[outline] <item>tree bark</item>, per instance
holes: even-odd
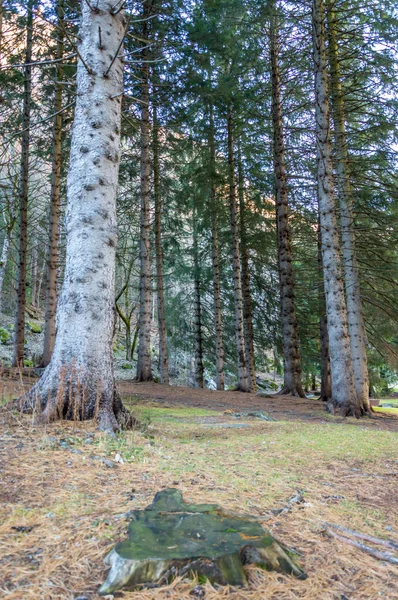
[[[284,382],[281,394],[303,397],[306,397],[302,386],[302,372],[297,320],[295,309],[294,280],[292,262],[291,229],[290,231],[287,180],[284,152],[285,153],[281,98],[281,90],[279,60],[279,39],[277,17],[274,13],[271,17],[270,30],[270,43],[272,82],[272,106],[274,165],[276,212],[278,260],[280,283],[283,358],[284,370]]]
[[[0,0],[0,67],[2,64],[2,52],[3,34],[3,0]]]
[[[22,126],[21,153],[19,200],[19,231],[17,301],[15,321],[15,333],[12,365],[16,367],[23,366],[24,360],[25,318],[27,271],[28,197],[30,137],[31,103],[31,88],[33,33],[33,16],[36,0],[29,0],[27,7],[27,24],[24,79],[23,112]]]
[[[340,206],[340,219],[343,263],[344,269],[349,336],[357,397],[363,408],[367,413],[372,411],[369,399],[369,381],[367,365],[366,342],[366,335],[362,308],[358,265],[356,256],[352,192],[350,184],[350,179],[347,144],[345,128],[345,110],[341,80],[339,55],[337,41],[335,15],[331,1],[327,0],[328,42],[328,50],[330,69],[330,81],[336,155],[335,165]]]
[[[319,306],[319,317],[321,356],[321,386],[320,399],[326,403],[330,402],[332,397],[331,382],[330,360],[329,345],[329,341],[327,325],[326,308],[324,288],[321,242],[321,232],[318,218],[318,258],[319,280],[318,292]]]
[[[239,200],[241,255],[242,279],[243,303],[244,331],[247,372],[248,378],[248,391],[252,392],[256,392],[256,377],[255,364],[254,343],[252,303],[250,281],[249,256],[247,244],[247,233],[245,215],[244,184],[244,174],[240,140],[238,140],[238,188]]]
[[[141,184],[140,243],[140,302],[139,325],[139,344],[136,381],[152,381],[150,342],[151,344],[151,272],[150,249],[150,145],[149,95],[148,35],[149,31],[148,19],[151,13],[150,0],[143,0],[143,37],[145,41],[142,49],[141,88],[141,168]]]
[[[62,91],[63,67],[62,60],[64,52],[64,0],[58,0],[57,9],[57,56],[56,77],[53,137],[53,153],[50,202],[49,233],[46,281],[45,315],[43,355],[40,367],[46,367],[50,362],[55,342],[56,330],[57,274],[59,255],[59,232],[60,198],[62,158],[62,128],[63,116],[61,111],[62,107]]]
[[[79,56],[77,75],[77,96],[71,144],[70,165],[67,180],[67,195],[66,228],[67,244],[65,274],[57,312],[57,336],[51,360],[39,381],[22,400],[22,409],[43,408],[42,417],[47,420],[63,417],[74,419],[85,419],[96,416],[101,429],[111,432],[123,425],[131,424],[131,417],[122,404],[115,390],[112,349],[115,318],[115,265],[117,238],[116,207],[120,145],[121,98],[123,91],[123,65],[120,57],[125,30],[124,10],[116,13],[113,0],[98,0],[95,7],[82,0],[81,13]]]
[[[312,9],[314,59],[315,73],[316,129],[317,153],[317,178],[321,235],[321,245],[323,266],[330,354],[332,387],[332,398],[328,406],[331,411],[338,411],[345,416],[352,415],[359,417],[363,413],[356,394],[347,321],[347,312],[344,293],[335,200],[330,135],[330,122],[324,27],[325,21],[324,0],[313,0]]]
[[[197,227],[196,210],[194,206],[193,211],[193,245],[194,267],[194,295],[195,311],[194,326],[195,348],[195,384],[199,389],[204,387],[203,349],[202,327],[201,306],[200,276],[200,272],[198,250],[198,234]]]
[[[10,244],[10,235],[7,229],[3,244],[3,246],[0,261],[0,312],[2,308],[2,295],[4,279],[8,256]]]
[[[210,203],[211,225],[212,251],[213,283],[214,310],[215,330],[216,378],[216,384],[217,390],[224,390],[225,383],[224,364],[223,331],[221,305],[220,279],[219,258],[219,250],[217,216],[216,177],[216,154],[215,145],[214,114],[213,105],[210,100],[209,107],[209,135],[210,167]]]
[[[237,217],[238,207],[237,208],[234,156],[233,121],[233,114],[232,107],[229,107],[227,125],[228,138],[229,192],[230,215],[232,263],[234,290],[235,318],[235,330],[237,353],[238,381],[237,389],[243,392],[248,392],[248,382],[245,351],[243,320],[243,304],[241,278],[240,256],[239,241],[239,229]]]
[[[158,327],[159,329],[159,367],[161,384],[169,384],[168,362],[167,335],[165,311],[164,286],[163,265],[162,232],[162,198],[160,186],[159,140],[159,126],[157,114],[156,87],[154,83],[153,120],[153,139],[152,143],[153,151],[154,202],[155,206],[155,224],[154,222],[155,236],[156,270],[157,288]]]
[[[37,289],[38,281],[38,258],[37,245],[37,241],[33,236],[33,246],[31,254],[31,305],[36,306]]]

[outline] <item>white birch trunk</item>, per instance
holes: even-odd
[[[329,342],[332,386],[332,397],[329,407],[332,411],[337,410],[344,416],[351,415],[360,416],[362,411],[356,395],[347,320],[347,313],[344,292],[334,191],[334,183],[331,152],[328,86],[326,63],[324,23],[325,19],[324,0],[313,0],[312,10],[315,77],[317,163],[317,175],[322,256]]]
[[[337,186],[339,194],[342,250],[345,278],[345,285],[348,321],[348,327],[357,396],[365,411],[371,412],[371,407],[369,399],[369,381],[367,365],[366,342],[366,335],[363,317],[359,277],[359,270],[356,257],[352,192],[350,184],[350,177],[348,163],[348,153],[345,126],[345,110],[342,90],[337,40],[335,15],[330,0],[327,4],[330,74],[332,106],[336,152],[336,162]]]
[[[66,235],[67,241],[65,275],[57,311],[57,337],[51,361],[38,383],[25,398],[25,408],[31,407],[37,400],[44,407],[43,418],[50,419],[64,416],[74,419],[98,418],[102,429],[109,431],[117,429],[119,417],[125,417],[126,412],[116,394],[113,369],[112,344],[115,320],[114,306],[115,292],[115,260],[117,240],[116,203],[119,164],[121,107],[123,87],[123,64],[120,56],[124,36],[125,22],[123,11],[113,13],[114,0],[97,0],[94,8],[83,0],[80,8],[82,12],[79,34],[79,55],[77,78],[77,97],[71,145],[70,164],[67,181]]]

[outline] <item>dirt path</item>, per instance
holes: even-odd
[[[117,386],[124,399],[133,397],[142,401],[151,401],[163,406],[184,406],[215,410],[219,412],[230,410],[236,412],[263,411],[277,420],[292,421],[296,420],[305,421],[340,423],[348,423],[362,427],[383,430],[398,431],[398,418],[394,416],[377,414],[371,419],[367,418],[358,420],[354,418],[344,419],[340,417],[333,417],[326,412],[324,405],[321,401],[313,399],[294,398],[287,396],[276,396],[272,398],[263,398],[255,394],[227,391],[218,391],[177,386],[168,386],[152,382],[146,383],[137,383],[133,381],[120,381]]]

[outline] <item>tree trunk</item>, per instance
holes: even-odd
[[[195,313],[194,326],[195,348],[195,384],[199,389],[204,387],[203,349],[202,329],[201,306],[200,277],[200,272],[198,251],[196,211],[195,206],[193,209],[193,244],[194,266],[194,283]]]
[[[46,279],[45,317],[43,355],[40,367],[44,367],[49,364],[55,343],[56,329],[57,279],[57,272],[59,256],[59,232],[60,196],[62,157],[62,124],[63,120],[62,111],[62,92],[63,66],[62,61],[64,50],[64,0],[58,0],[57,9],[57,59],[56,74],[55,103],[54,110],[55,114],[53,132],[53,153],[51,187],[49,229],[48,256]]]
[[[38,260],[37,245],[37,241],[33,236],[33,246],[31,254],[31,305],[36,306],[37,289],[38,281]]]
[[[22,125],[21,154],[19,201],[19,238],[18,261],[17,302],[16,310],[14,347],[12,364],[14,367],[23,366],[24,359],[25,317],[26,297],[27,255],[28,199],[30,126],[31,112],[31,86],[33,31],[33,15],[36,0],[29,0],[27,7],[27,25],[24,78],[23,113]]]
[[[159,367],[161,384],[169,384],[168,362],[167,335],[165,312],[163,265],[162,234],[162,200],[160,184],[159,145],[159,125],[157,117],[156,89],[154,84],[153,121],[153,164],[154,186],[155,222],[154,226],[155,234],[156,268],[157,290],[158,317],[159,339]]]
[[[245,216],[244,183],[244,174],[240,140],[238,140],[238,187],[239,199],[241,254],[242,276],[243,300],[244,332],[248,383],[248,391],[252,392],[256,392],[256,378],[255,363],[254,344],[253,323],[252,304],[250,282],[249,255],[247,245],[247,234]]]
[[[237,389],[243,392],[248,392],[248,381],[246,364],[244,334],[243,321],[243,304],[241,278],[239,239],[239,228],[237,218],[237,208],[234,157],[233,122],[233,112],[231,106],[228,112],[228,120],[227,124],[228,138],[229,190],[230,218],[232,249],[232,264],[234,288],[235,320],[235,331],[237,352],[238,382]]]
[[[36,294],[35,305],[38,308],[40,308],[41,302],[41,292],[45,269],[46,265],[45,266],[45,262],[44,258],[42,264],[38,277],[38,281]]]
[[[4,279],[8,256],[10,244],[10,234],[8,230],[7,231],[3,242],[3,246],[0,261],[0,312],[2,308],[2,295]]]
[[[143,22],[143,33],[144,45],[142,49],[141,90],[141,100],[142,104],[141,111],[141,205],[140,230],[140,302],[139,325],[139,342],[136,381],[152,381],[150,345],[151,341],[151,272],[150,249],[150,151],[149,91],[148,38],[149,30],[148,21],[151,11],[149,0],[143,0],[143,19],[147,19]]]
[[[123,87],[123,65],[120,57],[125,30],[124,12],[113,11],[114,0],[97,0],[96,7],[82,0],[78,67],[77,74],[77,96],[71,144],[70,165],[67,181],[67,196],[66,227],[67,245],[65,274],[57,312],[57,335],[53,355],[40,380],[22,400],[24,410],[42,406],[44,419],[55,419],[61,417],[76,419],[98,418],[101,430],[113,431],[132,422],[115,389],[112,349],[115,318],[115,265],[117,238],[116,204],[119,164],[121,107]]]
[[[224,359],[223,336],[222,322],[219,261],[219,250],[217,216],[216,181],[216,160],[215,143],[214,120],[213,104],[210,101],[209,108],[209,139],[210,161],[210,182],[211,186],[210,195],[211,230],[212,244],[213,287],[214,305],[215,332],[216,374],[216,384],[217,390],[224,390],[225,381],[224,368]]]
[[[277,236],[278,261],[280,284],[283,360],[284,366],[284,382],[281,394],[303,397],[306,397],[301,383],[302,373],[297,321],[295,309],[294,282],[292,262],[291,232],[289,222],[289,214],[287,180],[284,152],[284,136],[282,114],[280,73],[279,66],[279,39],[277,19],[276,15],[271,15],[270,38],[272,81],[272,110],[274,149],[274,166]]]
[[[318,259],[319,279],[318,296],[319,300],[320,334],[321,358],[321,386],[320,399],[328,404],[332,399],[331,381],[330,361],[329,346],[329,342],[327,325],[326,308],[324,288],[323,270],[321,244],[321,231],[318,217]]]
[[[337,410],[344,416],[352,415],[361,416],[362,410],[356,395],[347,320],[347,312],[344,293],[335,202],[330,136],[328,85],[326,63],[324,27],[324,0],[313,0],[312,11],[315,76],[316,124],[317,156],[317,177],[321,234],[322,255],[330,353],[332,388],[332,399],[328,406],[331,411]]]
[[[2,51],[3,33],[3,0],[0,0],[0,67],[2,64]]]
[[[345,127],[345,111],[341,80],[339,56],[337,42],[335,13],[331,2],[327,0],[328,36],[328,52],[329,56],[332,111],[336,152],[336,159],[335,163],[340,206],[340,219],[343,262],[344,266],[346,301],[347,305],[348,327],[357,398],[366,412],[371,412],[371,406],[369,400],[369,381],[367,365],[366,344],[366,335],[362,308],[358,265],[356,257],[355,244],[354,221],[346,136]]]

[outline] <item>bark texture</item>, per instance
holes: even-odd
[[[328,406],[331,411],[338,411],[345,416],[352,415],[361,416],[362,410],[356,395],[347,320],[347,312],[344,292],[334,191],[334,183],[331,150],[329,104],[325,44],[325,13],[324,0],[313,0],[312,9],[314,61],[315,74],[316,126],[317,158],[317,178],[321,235],[321,244],[329,342],[332,386],[332,399]]]
[[[324,289],[323,270],[321,244],[321,237],[319,219],[318,220],[318,257],[319,279],[318,293],[319,303],[319,317],[321,356],[321,388],[320,399],[325,402],[330,402],[332,397],[331,382],[329,340],[327,326],[326,306]]]
[[[231,237],[232,264],[234,291],[235,317],[235,332],[237,352],[238,382],[237,389],[243,392],[248,392],[248,380],[246,363],[244,333],[243,316],[243,303],[241,277],[240,254],[238,215],[238,208],[236,196],[235,166],[234,155],[233,118],[233,112],[230,106],[228,113],[227,131],[228,136],[229,194]]]
[[[327,0],[328,40],[328,51],[330,67],[330,81],[336,155],[335,163],[338,193],[340,204],[340,219],[343,263],[344,267],[345,285],[349,336],[357,397],[363,408],[366,412],[371,412],[371,407],[369,399],[369,381],[367,365],[366,338],[361,299],[359,272],[356,256],[353,205],[353,198],[350,181],[348,154],[345,126],[345,108],[341,82],[340,65],[336,29],[336,20],[332,2]]]
[[[149,19],[151,12],[149,0],[143,0],[143,37],[144,43],[141,54],[142,59],[141,108],[141,137],[140,141],[141,149],[141,184],[140,251],[140,303],[139,326],[139,340],[137,370],[136,381],[148,381],[152,379],[150,343],[151,345],[151,272],[150,249],[150,178],[151,174],[150,153],[150,128],[149,105],[149,78],[148,49]]]
[[[214,309],[215,341],[216,365],[216,384],[217,390],[224,390],[225,383],[224,364],[223,331],[221,305],[220,276],[219,259],[219,250],[217,216],[216,174],[216,159],[215,142],[214,119],[214,112],[212,103],[210,101],[209,108],[209,136],[210,168],[210,203],[211,225],[212,247],[213,285]]]
[[[204,387],[203,347],[202,328],[201,301],[200,278],[200,272],[198,250],[198,236],[196,214],[196,210],[194,206],[193,213],[193,238],[194,274],[194,303],[195,307],[194,328],[195,350],[195,384],[199,389]]]
[[[156,88],[154,88],[153,121],[153,166],[154,188],[155,220],[154,226],[155,234],[156,270],[157,292],[158,323],[159,333],[159,367],[161,383],[169,384],[168,361],[167,337],[164,290],[163,261],[162,236],[162,201],[160,181],[159,142],[159,126],[157,116],[156,93]]]
[[[101,430],[114,431],[122,424],[126,425],[132,421],[115,391],[112,354],[112,347],[115,319],[114,305],[115,293],[115,260],[117,240],[116,205],[120,144],[121,97],[123,90],[123,67],[121,57],[126,20],[122,11],[115,13],[113,0],[98,0],[95,8],[83,0],[79,38],[79,57],[77,75],[77,96],[71,144],[70,165],[67,181],[67,207],[65,220],[67,243],[65,274],[57,312],[57,336],[51,360],[39,381],[22,400],[22,409],[43,409],[42,417],[47,420],[62,417],[77,419],[98,418]]]
[[[10,237],[7,232],[4,239],[2,251],[0,261],[0,311],[2,304],[2,293],[5,271],[7,262],[10,243]]]
[[[245,215],[244,178],[244,172],[242,159],[241,144],[239,139],[238,144],[238,189],[239,199],[241,255],[242,279],[243,303],[244,331],[247,372],[248,378],[248,391],[255,392],[256,388],[255,353],[254,348],[253,316],[250,280],[249,255],[247,241],[247,232]]]
[[[31,91],[33,31],[33,17],[35,6],[35,0],[29,0],[27,7],[27,23],[24,80],[23,108],[21,150],[19,202],[19,227],[17,301],[15,323],[15,333],[12,366],[17,367],[23,367],[24,359],[25,319],[27,273],[27,251],[28,217],[28,200],[30,133],[31,107]]]
[[[270,43],[272,82],[272,111],[275,190],[278,261],[280,284],[280,289],[284,378],[284,382],[281,394],[303,397],[306,397],[302,386],[302,372],[297,320],[295,309],[294,281],[292,263],[292,256],[291,233],[289,221],[289,214],[287,180],[281,98],[281,89],[279,59],[279,41],[277,17],[274,13],[271,17],[270,30]]]
[[[62,89],[63,69],[62,60],[64,52],[64,0],[58,0],[57,9],[57,54],[56,79],[54,112],[55,112],[53,131],[53,154],[51,184],[49,227],[49,235],[46,277],[45,317],[43,353],[41,364],[42,368],[49,364],[54,347],[56,332],[57,275],[57,271],[59,255],[59,231],[60,197],[62,157],[61,151],[63,115],[61,111],[62,107]]]

